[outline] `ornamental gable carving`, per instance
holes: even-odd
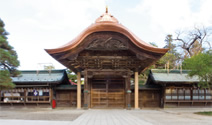
[[[112,37],[110,37],[106,39],[101,39],[101,38],[93,40],[88,46],[86,49],[91,50],[127,50],[128,48],[128,46],[124,44],[124,43],[119,40]]]

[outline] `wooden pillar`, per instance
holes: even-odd
[[[1,94],[1,89],[0,92],[0,107],[2,102],[3,102]]]
[[[77,109],[81,109],[81,73],[79,72],[77,72]]]
[[[127,106],[127,110],[131,110],[131,95],[130,82],[130,75],[128,75],[126,79],[126,100]]]
[[[87,70],[84,70],[84,109],[88,109],[88,103],[90,98],[88,96],[89,92],[88,87],[88,83]]]
[[[87,77],[87,86],[88,92],[87,96],[88,102],[88,108],[92,107],[91,106],[91,90],[90,92],[91,88],[91,83],[89,77]]]
[[[24,107],[26,105],[27,95],[27,89],[24,89]]]
[[[135,102],[135,107],[133,108],[138,109],[139,107],[139,90],[138,77],[138,72],[135,72],[135,76],[134,81],[135,79],[134,84],[135,82],[134,87],[135,87],[134,90],[134,102],[135,100],[134,104]]]
[[[166,101],[166,85],[164,86],[162,86],[161,99],[161,108],[164,108],[164,106],[166,102],[165,99]],[[172,90],[171,91],[172,93]],[[172,98],[172,95],[171,96]]]
[[[50,88],[49,93],[50,93],[49,97],[50,95],[50,101],[51,99],[50,104],[52,107],[52,103],[54,98],[54,94],[53,90],[54,92],[53,88]]]

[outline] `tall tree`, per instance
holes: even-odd
[[[190,70],[189,75],[190,77],[197,76],[198,76],[198,77],[200,81],[199,86],[205,88],[209,88],[210,85],[212,85],[212,50],[209,50],[209,51],[195,55],[190,58],[185,59],[183,63],[183,67]]]
[[[189,55],[187,56],[191,57],[196,54],[202,51],[203,44],[207,44],[207,45],[210,50],[211,46],[211,42],[207,40],[211,35],[211,30],[212,32],[211,28],[207,28],[203,27],[199,28],[200,27],[193,27],[195,28],[187,31],[186,30],[181,32],[182,31],[177,31],[176,34],[176,38],[172,40],[178,41],[179,42],[179,46],[185,51],[185,55]],[[195,45],[200,44],[197,46]]]
[[[168,34],[165,39],[165,42],[166,44],[164,48],[168,48],[170,49],[156,64],[156,68],[163,68],[161,69],[165,68],[165,63],[166,65],[169,61],[169,67],[171,68],[175,68],[180,58],[180,54],[178,53],[176,49],[176,45],[173,43],[173,39],[171,34]]]
[[[175,54],[176,52],[176,48],[175,50],[176,46],[177,45],[173,44],[173,39],[171,34],[168,34],[165,39],[166,46],[165,47],[165,48],[169,48],[170,50],[167,52],[170,53]]]
[[[196,55],[202,52],[203,52],[204,48],[203,50],[202,44],[199,43],[199,41],[195,41],[193,45],[192,45],[190,49],[190,54],[191,52],[192,56]],[[184,57],[183,58],[185,59],[190,57],[189,53],[188,52],[184,50]]]
[[[17,71],[17,67],[19,66],[19,61],[17,59],[17,54],[13,47],[10,45],[9,44],[7,40],[7,35],[9,34],[4,28],[5,25],[3,21],[0,18],[0,89],[13,88],[15,86],[12,82],[11,76],[17,76],[20,72]]]

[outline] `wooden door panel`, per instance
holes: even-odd
[[[140,105],[141,103],[140,107],[159,107],[160,105],[160,91],[158,90],[144,90],[140,92],[138,93],[140,93],[139,95]]]
[[[125,98],[124,85],[124,81],[123,79],[113,80],[103,79],[105,80],[97,80],[93,79],[92,81],[91,94],[91,108],[102,108],[115,107],[119,107],[123,108],[125,104]]]
[[[71,97],[70,92],[66,91],[58,91],[56,95],[57,106],[70,106],[71,104]]]

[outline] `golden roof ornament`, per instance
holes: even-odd
[[[108,6],[106,6],[106,10],[105,13],[100,16],[96,21],[96,23],[105,23],[103,22],[112,23],[118,23],[118,20],[109,13],[108,12]]]
[[[106,13],[108,13],[108,6],[106,6]]]

